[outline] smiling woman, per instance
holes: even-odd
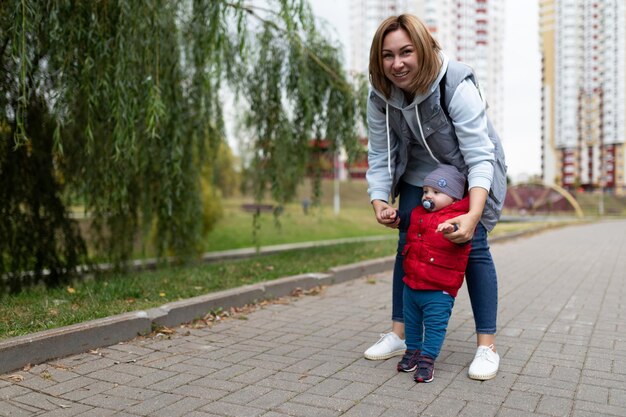
[[[367,172],[368,190],[377,221],[384,226],[398,228],[397,220],[383,215],[399,195],[399,211],[409,212],[419,205],[426,175],[441,163],[453,166],[468,179],[469,211],[447,220],[458,227],[444,237],[456,245],[471,242],[471,250],[465,274],[471,301],[474,308],[478,349],[480,353],[470,367],[469,378],[484,380],[493,378],[498,370],[499,358],[494,348],[497,310],[497,276],[487,241],[487,232],[492,230],[499,219],[506,190],[506,168],[501,143],[486,114],[486,109],[473,71],[469,66],[449,59],[421,20],[415,16],[405,14],[386,18],[377,29],[372,42],[369,67],[372,90],[368,102],[369,167]],[[401,229],[393,277],[392,304],[392,332],[387,334],[365,352],[365,358],[376,360],[406,353],[398,366],[411,368],[410,363],[423,347],[423,339],[408,337],[404,342],[405,318],[417,318],[415,306],[407,308],[404,300],[415,300],[403,281],[406,276],[403,266],[408,231]],[[431,382],[435,354],[417,362],[428,364],[427,377],[415,375],[418,382]],[[407,329],[416,329],[423,325],[426,332],[436,327],[425,322],[417,323],[408,319]],[[422,329],[406,335],[422,334]],[[420,314],[427,315],[429,310],[425,308]]]

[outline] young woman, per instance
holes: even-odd
[[[506,192],[506,167],[500,141],[487,117],[486,107],[473,72],[467,65],[451,60],[445,55],[422,21],[415,16],[405,14],[391,17],[382,22],[374,36],[371,48],[369,69],[371,86],[367,109],[369,138],[367,182],[370,198],[378,223],[397,229],[397,219],[382,218],[381,213],[400,196],[399,210],[411,210],[421,202],[424,177],[440,163],[452,165],[467,176],[470,202],[469,212],[452,220],[459,230],[446,235],[453,243],[473,241],[466,274],[466,280],[475,320],[478,349],[469,370],[469,378],[481,380],[493,378],[498,371],[499,359],[495,346],[497,307],[497,277],[487,240],[487,232],[492,230],[499,219]],[[365,358],[377,360],[405,354],[404,336],[402,250],[405,243],[405,233],[400,232],[393,278],[392,303],[392,331],[383,335],[380,340],[365,352]]]

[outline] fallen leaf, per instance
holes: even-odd
[[[316,286],[305,292],[305,295],[318,295],[324,292],[326,288],[325,286]]]
[[[165,297],[166,295],[166,293],[164,292],[159,292],[159,296],[161,297]]]
[[[175,330],[167,327],[165,326],[161,327],[159,327],[156,331],[159,333],[163,334],[170,335],[175,333]]]
[[[70,294],[73,294],[77,291],[73,288],[68,286],[67,288],[67,292]]]
[[[24,376],[19,374],[12,374],[14,375],[9,375],[6,379],[13,381],[11,382],[16,382],[16,383],[24,381]]]
[[[22,369],[22,370],[27,372],[28,371],[32,368],[33,365],[29,363],[25,365]]]

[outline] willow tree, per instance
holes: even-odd
[[[217,193],[200,192],[201,173],[209,172],[224,136],[223,96],[226,88],[241,97],[236,111],[245,123],[253,152],[252,166],[255,197],[262,200],[267,190],[280,205],[290,200],[304,175],[309,138],[324,137],[334,146],[354,150],[358,101],[341,68],[339,49],[320,34],[306,0],[266,0],[264,8],[250,6],[239,0],[123,0],[97,1],[59,0],[5,0],[0,3],[0,254],[1,288],[17,291],[26,279],[51,285],[64,282],[77,265],[89,261],[83,233],[69,215],[70,203],[81,202],[92,221],[89,236],[96,244],[93,254],[121,265],[129,257],[138,234],[152,237],[159,255],[188,256],[198,251],[200,241],[214,219],[202,217],[204,199],[219,199]]]

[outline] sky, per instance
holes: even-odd
[[[504,0],[506,13],[505,20],[503,78],[504,94],[503,127],[500,133],[507,160],[508,172],[514,182],[524,182],[529,176],[541,173],[541,124],[541,59],[539,47],[538,18],[538,2],[525,0]],[[348,62],[349,50],[349,0],[309,0],[314,12],[318,18],[326,21],[331,30],[329,35],[344,45],[345,61]]]

